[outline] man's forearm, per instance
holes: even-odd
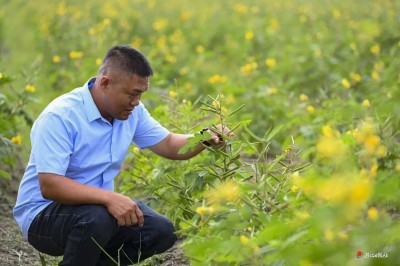
[[[63,204],[75,205],[78,204],[96,204],[107,205],[108,201],[114,192],[82,184],[64,176],[48,173],[40,173],[39,176],[40,187],[43,197],[57,202]]]
[[[189,150],[184,153],[180,153],[181,148],[185,146],[188,142],[188,138],[192,137],[194,135],[186,134],[180,134],[170,133],[164,140],[157,144],[149,148],[150,150],[159,155],[169,159],[176,160],[184,160],[189,159],[195,156],[205,149],[203,145],[199,143],[194,150]]]

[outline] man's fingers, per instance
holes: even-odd
[[[211,137],[213,138],[213,142],[216,144],[218,144],[220,142],[220,138],[218,136],[214,135]]]
[[[136,219],[137,217],[137,223],[140,224],[138,225],[142,227],[144,223],[144,217],[142,212],[137,205],[135,209]]]
[[[134,211],[133,211],[129,213],[130,223],[127,225],[133,225],[137,223],[138,221],[138,220]],[[137,208],[138,207],[134,208],[137,209]]]
[[[117,218],[118,225],[122,226],[126,225],[125,217],[121,216],[122,217]]]

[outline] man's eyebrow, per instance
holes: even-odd
[[[143,93],[147,91],[148,89],[149,88],[142,89],[144,90],[137,88],[133,89],[130,89],[129,92],[138,93]]]

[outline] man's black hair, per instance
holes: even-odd
[[[142,77],[148,77],[152,75],[153,71],[149,62],[145,56],[141,52],[134,48],[128,45],[118,45],[113,47],[108,50],[99,69],[99,73],[106,74],[109,69],[111,68],[115,69],[116,68],[128,74],[136,74]]]

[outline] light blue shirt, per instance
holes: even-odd
[[[36,215],[52,202],[42,197],[39,184],[38,173],[52,173],[64,176],[84,184],[108,190],[114,190],[114,179],[121,170],[121,167],[132,141],[142,149],[158,143],[168,135],[169,131],[152,118],[142,103],[135,107],[132,113],[127,120],[114,120],[112,124],[102,117],[89,91],[88,84],[94,82],[94,77],[87,84],[59,97],[52,101],[39,116],[33,125],[31,132],[31,142],[32,148],[29,161],[24,175],[21,181],[14,211],[14,216],[25,238],[27,238],[30,225]]]

